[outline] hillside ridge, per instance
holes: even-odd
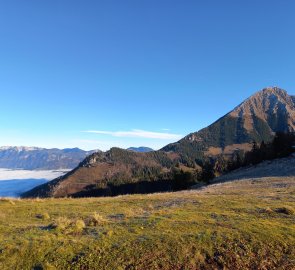
[[[294,98],[288,95],[286,91],[276,87],[263,89],[244,101],[230,112],[202,130],[188,135],[176,143],[170,144],[160,150],[146,153],[140,153],[117,148],[113,148],[104,153],[95,153],[89,156],[76,168],[66,175],[49,183],[28,192],[23,196],[56,196],[54,197],[97,195],[113,194],[114,187],[127,185],[120,193],[138,191],[140,187],[137,183],[145,182],[154,183],[170,179],[175,169],[183,171],[197,172],[204,163],[220,156],[231,156],[235,153],[246,152],[251,149],[253,140],[258,143],[272,141],[276,132],[295,132],[295,111]],[[129,185],[136,185],[131,191]]]

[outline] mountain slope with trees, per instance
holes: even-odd
[[[178,142],[165,146],[162,150],[167,152],[171,151],[180,153],[187,158],[197,162],[201,160],[206,156],[216,156],[220,154],[230,155],[237,150],[251,150],[253,140],[258,143],[265,142],[270,142],[273,138],[276,132],[295,132],[295,108],[294,97],[288,95],[286,91],[276,87],[272,88],[266,88],[250,97],[238,106],[232,111],[215,122],[211,125],[197,132],[190,134]]]
[[[30,197],[45,197],[52,196],[56,197],[73,196],[100,196],[150,192],[182,188],[195,181],[207,181],[218,173],[223,173],[229,168],[228,161],[235,163],[240,162],[239,158],[244,157],[245,153],[251,151],[254,142],[258,145],[271,143],[277,132],[290,133],[295,132],[295,111],[294,98],[288,95],[285,90],[276,87],[264,89],[252,96],[227,114],[208,127],[187,136],[183,139],[176,143],[168,145],[159,151],[144,153],[138,153],[122,149],[114,148],[104,153],[95,153],[88,157],[75,169],[64,176],[28,192],[23,196]]]

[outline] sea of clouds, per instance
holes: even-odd
[[[0,197],[19,197],[21,193],[29,190],[50,180],[52,180],[68,172],[64,170],[60,171],[56,170],[52,171],[44,170],[37,171],[23,170],[19,170],[1,169],[0,167]]]

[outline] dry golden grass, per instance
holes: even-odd
[[[293,211],[295,207],[295,178],[270,178],[232,182],[213,185],[202,190],[146,195],[131,195],[107,198],[20,200],[0,200],[0,269],[174,269],[295,269],[295,215]],[[49,219],[36,217],[48,213]]]

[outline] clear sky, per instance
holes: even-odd
[[[226,113],[256,91],[268,86],[280,86],[295,95],[295,0],[183,0],[116,0],[84,0],[10,0],[0,2],[0,145],[19,145],[49,147],[79,147],[85,149],[108,149],[112,146],[124,147],[145,145],[157,149],[209,124]]]

